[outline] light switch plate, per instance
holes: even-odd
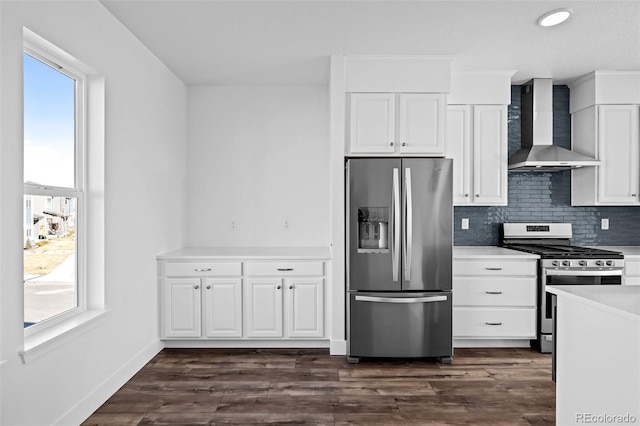
[[[469,219],[467,218],[462,218],[461,225],[461,229],[465,230],[468,229],[469,229]]]
[[[609,220],[608,218],[605,218],[601,219],[601,229],[604,230],[608,230],[609,228]]]

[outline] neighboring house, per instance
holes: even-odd
[[[74,198],[41,196],[25,195],[24,200],[24,216],[25,220],[23,233],[24,243],[24,248],[29,248],[38,240],[44,240],[50,238],[51,236],[62,237],[75,230],[75,221],[76,201]]]

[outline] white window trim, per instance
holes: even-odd
[[[76,142],[76,158],[83,159],[80,163],[82,167],[76,167],[75,188],[60,188],[25,184],[24,193],[36,195],[51,195],[51,191],[55,190],[57,196],[77,197],[77,214],[76,229],[82,229],[81,233],[76,233],[78,307],[38,323],[25,329],[24,345],[19,354],[23,363],[33,360],[68,341],[86,332],[96,326],[109,310],[105,308],[104,263],[104,246],[105,242],[104,221],[104,145],[105,123],[105,80],[92,69],[28,29],[23,28],[24,50],[38,59],[42,58],[56,65],[58,61],[72,74],[72,78],[81,78],[83,82],[82,90],[76,89],[76,97],[80,96],[83,115],[76,123],[76,135],[82,135],[82,143]],[[86,167],[91,163],[91,169]]]

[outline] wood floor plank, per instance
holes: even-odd
[[[453,364],[444,365],[431,360],[365,359],[358,365],[348,364],[345,357],[329,356],[327,349],[165,349],[156,356],[87,420],[83,425],[209,425],[220,424],[399,425],[553,425],[555,420],[555,385],[551,380],[551,356],[522,348],[473,348],[455,350]]]

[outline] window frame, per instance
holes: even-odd
[[[87,136],[86,132],[87,76],[72,65],[62,57],[50,52],[46,52],[24,39],[23,52],[75,81],[74,106],[75,110],[74,137],[74,188],[54,186],[43,184],[24,183],[23,195],[76,198],[75,235],[76,279],[76,307],[47,318],[24,329],[25,337],[34,335],[73,318],[87,311],[87,285],[86,254],[87,216],[85,190],[86,186],[86,151]]]

